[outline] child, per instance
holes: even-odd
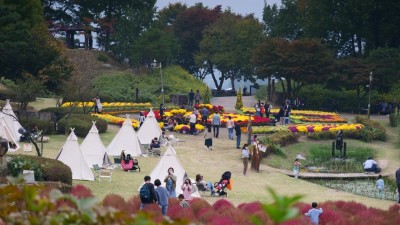
[[[189,208],[190,206],[188,202],[184,199],[184,195],[182,194],[181,194],[178,196],[178,200],[181,202],[179,203],[182,208]]]
[[[301,164],[301,163],[298,158],[296,158],[294,163],[293,172],[296,180],[298,177],[300,168]]]
[[[319,215],[323,213],[323,212],[322,208],[317,209],[317,204],[318,203],[314,202],[312,204],[312,209],[311,209],[306,213],[303,215],[310,217],[311,223],[315,224],[319,224]]]
[[[379,175],[378,180],[376,182],[376,186],[378,193],[378,198],[379,198],[383,199],[384,197],[384,180],[382,179],[382,175]]]

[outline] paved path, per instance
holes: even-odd
[[[226,112],[236,112],[235,106],[237,97],[235,96],[229,96],[225,97],[213,97],[211,100],[211,104],[214,105],[220,105],[224,106]],[[246,107],[252,107],[255,105],[256,101],[254,97],[255,96],[244,96],[242,97],[243,101],[243,105]]]

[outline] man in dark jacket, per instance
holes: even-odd
[[[141,190],[142,193],[142,188],[146,185],[148,190],[150,194],[151,195],[147,198],[140,196],[141,202],[140,209],[146,208],[144,207],[147,205],[152,204],[157,202],[156,194],[155,191],[154,186],[151,182],[151,177],[147,175],[144,178],[145,185],[144,183],[142,187]]]
[[[398,191],[398,203],[400,203],[400,167],[396,172],[396,180]]]
[[[236,143],[237,147],[235,148],[240,149],[241,135],[241,129],[240,124],[241,120],[238,120],[236,124],[235,123],[235,127],[234,130],[235,128],[236,139]]]

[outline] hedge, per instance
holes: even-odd
[[[67,121],[65,117],[60,120],[58,124],[58,128],[57,132],[60,134],[66,134],[66,128],[69,134],[69,128],[75,128],[74,133],[79,137],[86,137],[93,124],[92,121],[96,121],[96,126],[99,131],[99,133],[105,133],[107,130],[107,122],[101,119],[93,117],[89,115],[85,114],[71,114]]]
[[[35,180],[42,181],[61,182],[68,185],[72,185],[72,173],[70,168],[66,165],[60,161],[53,159],[46,158],[42,157],[23,155],[6,155],[12,159],[7,163],[9,175],[16,174],[20,174],[24,170],[31,170],[35,171]]]

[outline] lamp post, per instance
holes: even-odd
[[[373,73],[371,72],[370,71],[369,80],[369,90],[368,105],[368,119],[370,118],[371,110],[371,105],[370,100],[371,102],[370,98],[371,100],[371,85],[373,77]]]
[[[165,102],[164,94],[163,81],[162,67],[162,63],[160,61],[159,65],[160,71],[161,87],[162,100],[162,104],[166,103]],[[157,68],[157,62],[154,58],[153,67]]]

